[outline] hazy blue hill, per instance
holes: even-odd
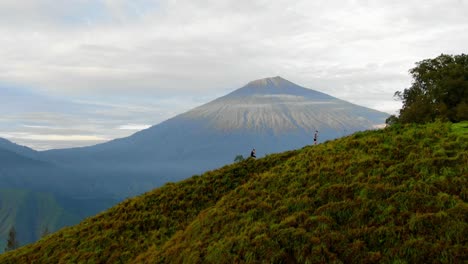
[[[34,168],[52,166],[52,165],[42,161],[37,160],[24,156],[21,155],[16,152],[5,149],[0,148],[0,171],[9,168]]]
[[[95,214],[115,204],[117,200],[98,198],[88,198],[70,197],[59,195],[52,193],[32,191],[24,189],[7,189],[0,185],[0,252],[3,252],[9,229],[12,225],[15,227],[19,241],[23,245],[33,242],[40,238],[46,228],[50,232],[54,232],[59,229],[68,226],[76,224],[84,218]]]
[[[29,149],[4,140],[2,146],[13,150],[11,151],[0,147],[0,252],[3,252],[9,229],[13,224],[17,231],[19,240],[23,245],[36,241],[46,227],[51,232],[68,225],[76,224],[81,220],[115,204],[120,199],[114,197],[109,193],[103,193],[103,188],[96,192],[96,182],[91,178],[86,178],[71,171],[43,161],[24,156],[17,153],[24,153],[29,156],[35,156],[35,152]]]
[[[25,146],[19,145],[12,142],[6,139],[2,138],[0,138],[0,149],[2,149],[10,151],[22,156],[27,157],[33,159],[40,159],[40,155],[39,152]]]

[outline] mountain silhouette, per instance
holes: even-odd
[[[256,148],[258,156],[298,148],[312,143],[314,131],[319,130],[319,143],[358,131],[372,129],[384,123],[388,114],[350,103],[320,92],[305,88],[279,77],[273,77],[253,81],[231,93],[156,125],[127,137],[89,147],[46,151],[42,153],[45,157],[58,163],[73,166],[87,166],[96,168],[133,169],[143,172],[152,172],[162,169],[183,173],[187,176],[220,166],[232,162],[235,156],[239,154],[247,156],[252,148]]]
[[[33,159],[26,156],[23,156],[13,151],[11,151],[6,149],[0,148],[0,167],[4,170],[8,168],[20,168],[24,167],[31,168],[38,168],[47,167],[51,166],[51,165],[45,162]]]
[[[40,159],[40,153],[37,151],[25,146],[19,145],[8,140],[3,138],[0,138],[0,149],[2,149],[10,151],[22,156],[27,157],[33,159]]]

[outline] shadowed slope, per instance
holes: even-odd
[[[457,127],[457,132],[453,132],[447,124],[436,123],[423,126],[394,127],[379,131],[361,132],[349,137],[287,153],[271,155],[259,160],[249,160],[206,173],[175,184],[169,184],[136,198],[130,199],[109,210],[78,225],[53,234],[34,244],[0,256],[0,263],[92,262],[176,263],[180,262],[201,263],[269,262],[314,263],[339,261],[344,262],[390,263],[395,262],[427,263],[434,262],[460,262],[467,258],[468,228],[467,183],[468,144],[466,129]]]
[[[47,166],[51,167],[52,165],[42,161],[36,160],[9,150],[0,148],[0,167],[1,169],[12,168],[27,168],[31,169],[43,167],[47,167]]]
[[[60,196],[51,192],[39,192],[26,189],[8,188],[0,185],[0,254],[4,251],[11,226],[15,227],[17,234],[17,239],[22,246],[36,241],[43,235],[44,231],[53,232],[67,226],[75,225],[85,218],[98,213],[104,209],[116,204],[116,200],[100,198],[77,198]]]
[[[40,157],[40,153],[30,148],[16,144],[10,141],[3,138],[0,138],[0,149],[7,150],[15,153],[22,156],[33,159],[39,159]]]

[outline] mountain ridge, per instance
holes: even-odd
[[[11,142],[10,140],[4,138],[0,138],[0,149],[4,149],[29,158],[35,159],[39,159],[40,154],[39,153],[39,152],[31,148]]]
[[[253,95],[258,94],[258,95],[265,94],[275,95],[280,94],[287,94],[299,96],[306,96],[317,99],[337,99],[333,97],[324,93],[320,92],[300,86],[283,78],[279,76],[274,77],[269,77],[252,81],[241,87],[223,97],[235,97],[239,96],[244,97],[249,95]]]
[[[35,166],[40,164],[40,162],[27,157],[21,155],[17,153],[6,149],[1,149],[0,147],[0,165],[4,168],[8,166],[12,167],[27,164],[33,165]]]

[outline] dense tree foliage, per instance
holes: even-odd
[[[176,183],[170,183],[138,197],[129,199],[110,209],[77,225],[52,234],[31,245],[0,255],[0,263],[246,263],[461,263],[468,259],[468,166],[468,121],[455,124],[438,122],[424,125],[411,124],[391,126],[382,130],[360,132],[351,136],[294,151],[271,155],[258,159],[249,159]]]
[[[394,95],[402,100],[403,104],[398,120],[391,116],[386,122],[391,124],[397,121],[403,123],[424,123],[433,121],[437,119],[447,120],[453,122],[458,122],[464,120],[468,120],[468,55],[464,54],[454,56],[443,54],[433,59],[427,59],[420,62],[416,63],[416,67],[409,71],[413,79],[412,85],[402,92],[397,91]]]

